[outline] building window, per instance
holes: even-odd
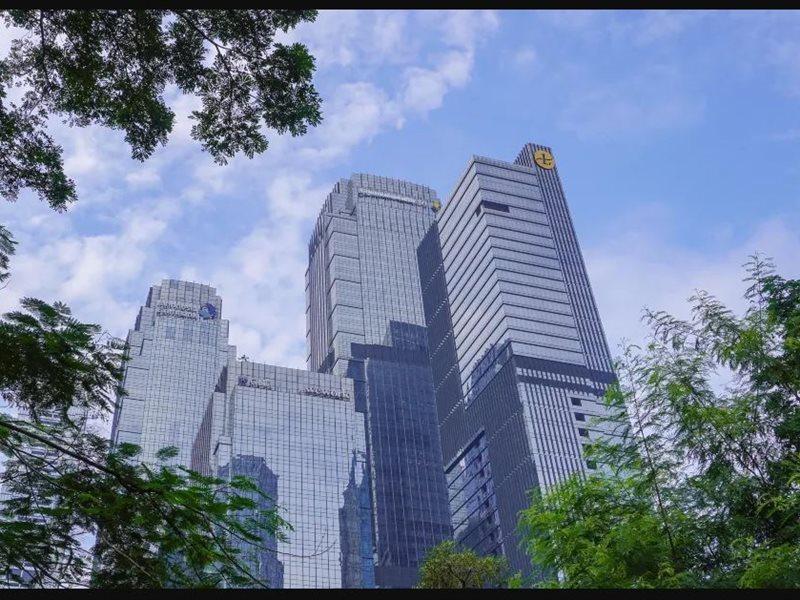
[[[572,405],[577,406],[581,406],[582,404],[581,399],[572,397],[571,400]]]
[[[475,210],[475,215],[478,216],[481,214],[481,208],[502,212],[509,213],[510,209],[508,205],[500,203],[489,201],[484,200],[479,203]]]
[[[508,205],[485,200],[480,203],[480,206],[484,207],[485,209],[489,209],[507,213],[510,212],[509,206]]]
[[[574,413],[576,421],[586,421],[585,416],[583,413],[575,412],[577,413]]]
[[[587,429],[582,428],[578,428],[579,435],[583,437],[589,437],[589,433]]]

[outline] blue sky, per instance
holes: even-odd
[[[15,203],[0,203],[0,216],[21,242],[9,285],[0,292],[0,311],[11,309],[22,295],[67,301],[82,320],[102,323],[110,333],[124,337],[151,285],[168,276],[214,284],[223,298],[223,316],[231,320],[231,342],[252,359],[301,368],[305,360],[304,274],[309,233],[326,194],[338,179],[360,171],[402,178],[434,187],[445,201],[470,155],[478,154],[511,161],[526,141],[553,146],[609,341],[615,348],[622,338],[638,341],[644,333],[639,319],[643,305],[686,314],[685,299],[700,286],[739,307],[741,265],[754,250],[773,255],[785,276],[800,276],[800,12],[326,12],[315,23],[298,29],[289,37],[307,42],[318,60],[317,85],[323,97],[325,122],[305,138],[272,137],[269,151],[253,160],[237,159],[225,167],[216,166],[188,136],[193,100],[170,91],[179,119],[169,143],[144,164],[132,160],[120,134],[99,128],[73,129],[54,123],[53,134],[65,148],[66,168],[78,185],[80,200],[65,214],[57,214],[28,194]],[[5,52],[13,32],[0,32],[0,53]]]

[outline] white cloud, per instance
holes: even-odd
[[[481,10],[475,11],[453,10],[451,11],[435,11],[423,13],[424,19],[437,23],[444,40],[451,45],[465,49],[472,49],[488,34],[493,32],[499,27],[500,19],[494,11]]]
[[[545,24],[578,35],[592,42],[604,41],[608,39],[618,40],[642,46],[668,40],[681,34],[700,22],[708,15],[707,11],[653,10],[631,12],[627,11],[592,10],[557,10],[540,12],[539,17]]]
[[[80,128],[57,124],[53,131],[54,138],[59,140],[63,139],[67,141],[65,152],[64,169],[69,176],[79,180],[99,179],[108,174],[109,170],[114,169],[118,163],[107,159],[121,156],[119,140],[113,139],[113,134],[109,135],[108,130],[95,126]]]
[[[362,30],[361,13],[354,11],[332,10],[321,10],[313,24],[303,24],[286,36],[290,40],[299,39],[308,45],[320,68],[331,66],[348,66],[355,62],[357,51],[353,46],[359,38]]]
[[[679,73],[674,69],[662,66],[648,68],[631,76],[613,82],[583,86],[572,90],[559,117],[559,127],[585,139],[595,137],[600,138],[630,135],[642,136],[653,132],[683,127],[696,123],[704,115],[705,101],[701,96],[688,90]]]
[[[290,172],[280,173],[270,181],[267,190],[267,204],[270,216],[282,223],[302,223],[316,218],[324,200],[332,188],[334,182],[327,182],[314,186],[310,173],[291,171]]]
[[[406,87],[403,97],[403,104],[413,110],[420,112],[426,112],[441,106],[444,96],[447,91],[447,86],[444,78],[440,72],[431,69],[411,68],[406,73]]]
[[[783,131],[772,134],[769,138],[773,141],[793,141],[800,140],[800,128],[791,128]]]
[[[181,271],[180,278],[210,283],[223,298],[224,316],[231,321],[230,343],[235,344],[239,355],[246,354],[250,359],[298,368],[305,367],[305,315],[304,274],[307,264],[307,238],[324,199],[331,189],[334,182],[315,183],[310,173],[287,169],[270,178],[265,190],[265,217],[231,247],[215,265],[187,263]]]
[[[443,40],[452,47],[450,51],[436,55],[433,67],[409,67],[404,74],[404,87],[402,93],[402,106],[415,112],[425,113],[441,106],[448,90],[464,87],[469,81],[474,64],[475,48],[484,38],[494,32],[500,23],[497,17],[492,11],[448,11],[426,16],[424,20],[433,20],[441,32]]]
[[[409,14],[405,11],[393,11],[385,12],[381,11],[376,14],[374,25],[368,29],[367,36],[370,41],[369,48],[369,53],[372,59],[377,61],[398,62],[406,62],[414,59],[418,50],[419,45],[412,31],[408,31]]]
[[[152,258],[155,243],[163,236],[171,219],[178,214],[178,205],[165,200],[119,210],[118,228],[115,232],[92,235],[82,235],[74,230],[64,215],[44,215],[25,220],[13,220],[10,227],[20,244],[12,260],[11,278],[0,299],[0,311],[4,312],[17,306],[18,299],[27,296],[35,296],[47,301],[61,300],[71,305],[78,318],[92,322],[100,322],[115,335],[121,335],[130,326],[135,315],[135,303],[120,299],[120,288],[141,278],[145,267]],[[42,237],[41,223],[46,223],[61,221],[46,237]]]
[[[534,48],[530,47],[525,47],[518,50],[513,57],[513,61],[516,66],[522,68],[529,68],[537,64],[538,60],[538,55]]]
[[[464,87],[469,81],[474,64],[474,56],[477,45],[498,27],[498,18],[491,12],[448,11],[444,13],[423,13],[416,16],[414,27],[426,27],[445,35],[437,39],[445,45],[428,53],[428,59],[412,66],[406,66],[399,78],[389,77],[389,86],[384,87],[370,81],[344,81],[332,90],[323,107],[324,122],[303,140],[294,144],[281,137],[284,148],[296,146],[303,160],[330,161],[341,159],[353,148],[390,128],[401,128],[411,114],[423,115],[441,106],[447,93],[452,89]],[[312,46],[328,38],[327,28],[333,27],[335,19],[341,19],[337,26],[342,29],[341,45],[354,44],[347,52],[347,57],[358,57],[366,63],[375,62],[382,58],[388,68],[394,65],[396,52],[402,52],[406,59],[417,52],[417,46],[408,41],[420,37],[404,35],[409,17],[401,13],[376,13],[378,21],[390,23],[388,37],[379,43],[369,36],[381,31],[375,24],[363,30],[373,32],[355,41],[347,31],[366,16],[338,13],[329,15],[324,10],[327,25],[320,31],[309,29],[309,36],[303,37]],[[390,87],[399,79],[399,89]],[[409,46],[414,52],[405,52]]]
[[[297,29],[278,37],[283,41],[300,41],[306,44],[315,58],[320,69],[328,69],[334,67],[357,67],[361,70],[379,65],[408,63],[416,59],[421,45],[417,31],[410,27],[411,13],[401,10],[352,11],[348,10],[320,10],[315,22],[302,24]]]
[[[384,90],[371,83],[361,82],[340,84],[326,104],[325,118],[321,126],[312,131],[306,139],[297,144],[303,161],[329,161],[342,158],[356,145],[370,140],[387,126],[393,124],[397,126],[402,125],[402,118],[397,105]],[[299,169],[303,164],[298,164]]]
[[[644,307],[654,310],[664,310],[684,319],[689,316],[688,298],[697,290],[705,290],[715,295],[728,306],[736,310],[744,309],[743,293],[746,287],[741,281],[744,276],[744,264],[753,253],[761,252],[774,259],[780,274],[786,277],[800,277],[800,267],[796,259],[800,254],[800,234],[788,219],[774,217],[755,224],[745,241],[730,243],[715,251],[687,249],[685,245],[666,238],[658,224],[660,211],[655,215],[635,218],[620,229],[623,233],[586,248],[585,253],[588,271],[606,333],[614,354],[623,338],[633,343],[642,343],[648,331],[640,319]]]
[[[157,170],[150,168],[142,168],[137,170],[129,172],[125,177],[125,179],[132,187],[141,188],[153,187],[161,183],[161,177]]]
[[[403,105],[411,110],[422,113],[438,108],[442,105],[445,96],[449,89],[462,87],[468,82],[474,61],[474,54],[470,49],[460,51],[453,51],[439,57],[436,67],[432,69],[414,67],[407,70],[405,75],[406,79],[405,89],[403,95]]]

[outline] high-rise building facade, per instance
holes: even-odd
[[[363,502],[368,490],[364,415],[355,410],[352,380],[331,375],[238,360],[232,354],[208,403],[194,443],[192,468],[225,478],[237,475],[249,475],[269,497],[262,507],[278,506],[281,516],[293,526],[283,540],[265,537],[259,547],[240,544],[251,571],[272,587],[310,588],[374,587],[371,521],[368,501]]]
[[[384,344],[391,321],[424,326],[425,319],[415,250],[433,221],[439,202],[434,190],[418,184],[372,175],[355,174],[349,179],[339,180],[325,201],[309,243],[309,266],[306,273],[307,365],[310,370],[346,375],[352,355],[352,344]]]
[[[242,494],[255,502],[258,508],[239,511],[236,515],[237,519],[245,520],[251,518],[257,518],[259,512],[277,508],[278,488],[278,478],[274,471],[270,469],[265,458],[246,454],[236,454],[226,460],[225,464],[217,469],[216,475],[229,482],[233,477],[242,476],[249,477],[258,488],[259,492],[247,492]],[[258,545],[251,544],[245,540],[234,538],[229,542],[240,551],[240,556],[247,564],[253,577],[272,588],[284,588],[284,574],[283,563],[278,556],[278,541],[275,536],[262,531]]]
[[[364,413],[355,411],[353,381],[338,376],[236,360],[236,347],[228,344],[228,321],[221,319],[222,301],[211,286],[168,279],[153,287],[127,338],[128,353],[123,384],[127,394],[118,399],[112,429],[112,443],[134,443],[141,447],[140,461],[153,462],[159,449],[174,445],[180,453],[169,463],[189,466],[201,472],[226,479],[239,475],[251,477],[268,498],[258,497],[262,510],[277,506],[292,528],[284,540],[265,535],[258,546],[236,541],[253,575],[272,587],[374,587],[371,512]]]
[[[134,328],[127,335],[128,355],[123,383],[127,395],[119,399],[112,426],[112,443],[117,444],[125,442],[138,445],[141,449],[140,459],[145,462],[155,462],[157,451],[172,445],[178,449],[178,455],[170,462],[188,466],[196,433],[202,421],[207,402],[233,349],[228,344],[228,321],[222,318],[222,301],[212,286],[170,279],[150,288],[145,305],[140,308]]]
[[[516,571],[531,572],[530,563],[516,536],[518,511],[529,505],[529,493],[595,467],[584,459],[583,444],[602,433],[590,420],[603,412],[602,395],[613,379],[612,363],[552,154],[549,148],[527,144],[514,163],[473,156],[443,210],[432,189],[400,180],[360,174],[339,181],[324,203],[310,241],[306,281],[307,371],[236,360],[215,288],[169,279],[153,287],[128,336],[129,354],[123,386],[127,389],[113,418],[112,441],[140,444],[143,460],[153,461],[159,449],[175,445],[180,453],[173,461],[224,478],[249,474],[269,497],[263,507],[278,506],[294,528],[285,540],[265,538],[259,550],[242,546],[254,573],[274,587],[410,587],[416,583],[420,563],[431,546],[452,537],[484,554],[504,554]]]
[[[583,457],[583,444],[601,433],[589,421],[603,412],[602,395],[614,378],[611,359],[551,149],[527,143],[514,163],[479,157],[472,157],[443,210],[419,247],[418,256],[449,499],[455,539],[485,554],[504,554],[515,570],[531,573],[531,565],[516,536],[518,512],[530,504],[529,490],[549,487],[573,473],[586,473],[595,467]]]
[[[356,408],[366,414],[375,554],[375,581],[379,587],[410,587],[416,583],[419,564],[428,549],[451,535],[432,380],[427,354],[428,348],[416,250],[440,206],[434,190],[417,184],[371,175],[358,174],[337,183],[325,202],[309,244],[309,266],[306,275],[308,366],[311,370],[353,378]]]

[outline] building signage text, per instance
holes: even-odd
[[[197,309],[194,305],[190,305],[173,303],[159,303],[157,306],[156,316],[174,317],[194,320],[198,319],[198,313]]]
[[[271,381],[264,379],[253,378],[242,375],[238,376],[238,385],[247,387],[263,389],[269,390],[273,390],[274,387]]]

